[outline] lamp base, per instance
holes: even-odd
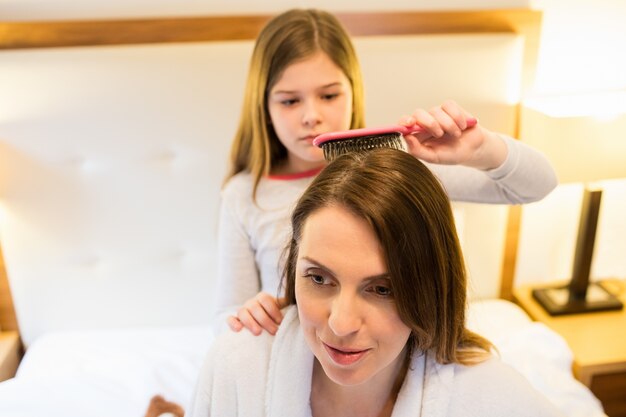
[[[583,299],[570,298],[570,291],[568,286],[564,286],[547,288],[536,289],[532,290],[533,297],[551,316],[575,314],[623,309],[623,303],[616,297],[607,290],[599,283],[589,283],[587,290],[587,296]]]

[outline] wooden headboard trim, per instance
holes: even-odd
[[[0,50],[65,47],[129,45],[144,44],[252,40],[272,15],[218,15],[212,16],[140,19],[98,20],[32,21],[0,22]],[[335,13],[353,36],[429,35],[445,34],[515,33],[523,36],[525,42],[522,79],[522,96],[526,93],[533,83],[538,53],[542,12],[529,9],[503,9],[498,10],[446,11],[419,11]]]
[[[0,248],[0,330],[4,331],[13,330],[18,330],[18,326],[9,285],[1,246]]]
[[[254,39],[262,27],[273,15],[230,15],[222,16],[105,20],[30,21],[0,22],[0,49],[12,49],[131,44],[244,40]],[[527,9],[509,9],[503,10],[465,11],[384,12],[340,13],[336,14],[353,36],[372,36],[422,34],[478,33],[511,32],[520,33],[527,37],[536,37],[541,20],[541,12]]]

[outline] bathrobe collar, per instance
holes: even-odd
[[[266,393],[266,416],[271,417],[294,416],[311,417],[310,398],[314,357],[306,342],[300,326],[296,306],[291,306],[283,311],[284,318],[275,337],[271,352]],[[454,365],[441,365],[434,360],[432,354],[419,354],[415,352],[410,367],[395,404],[392,417],[415,417],[419,416],[444,417],[447,413],[454,376]]]

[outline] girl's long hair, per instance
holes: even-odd
[[[253,197],[254,197],[261,177],[270,173],[271,168],[286,158],[287,151],[278,138],[272,126],[267,108],[267,95],[287,67],[320,51],[324,52],[345,74],[351,85],[353,98],[351,128],[359,128],[364,126],[364,98],[361,73],[355,50],[348,34],[336,17],[325,11],[294,9],[277,16],[270,20],[260,33],[256,41],[250,64],[239,125],[231,147],[229,172],[226,181],[238,173],[244,171],[250,172],[254,179]]]

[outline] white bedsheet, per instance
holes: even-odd
[[[0,384],[0,416],[5,417],[74,417],[140,417],[144,415],[151,397],[156,394],[162,394],[168,399],[186,405],[190,400],[198,370],[213,337],[209,326],[199,327],[113,330],[86,332],[63,332],[45,335],[34,342],[27,352],[15,378]]]
[[[150,399],[154,394],[162,394],[168,399],[186,406],[190,401],[198,371],[212,339],[211,329],[202,327],[115,330],[74,333],[70,332],[49,334],[41,337],[30,347],[15,378],[0,384],[0,417],[105,417],[142,417]],[[532,322],[523,311],[513,304],[502,300],[491,300],[471,303],[468,320],[469,327],[493,341],[501,354],[501,358],[526,376],[532,384],[571,417],[598,417],[605,416],[599,403],[587,388],[574,379],[571,372],[572,354],[562,338],[541,324]]]
[[[468,315],[468,327],[478,333],[486,337],[495,344],[502,360],[524,375],[536,389],[544,394],[569,417],[595,417],[605,416],[601,404],[588,388],[574,378],[572,371],[573,354],[563,338],[543,324],[531,320],[520,307],[504,300],[485,300],[471,303]]]

